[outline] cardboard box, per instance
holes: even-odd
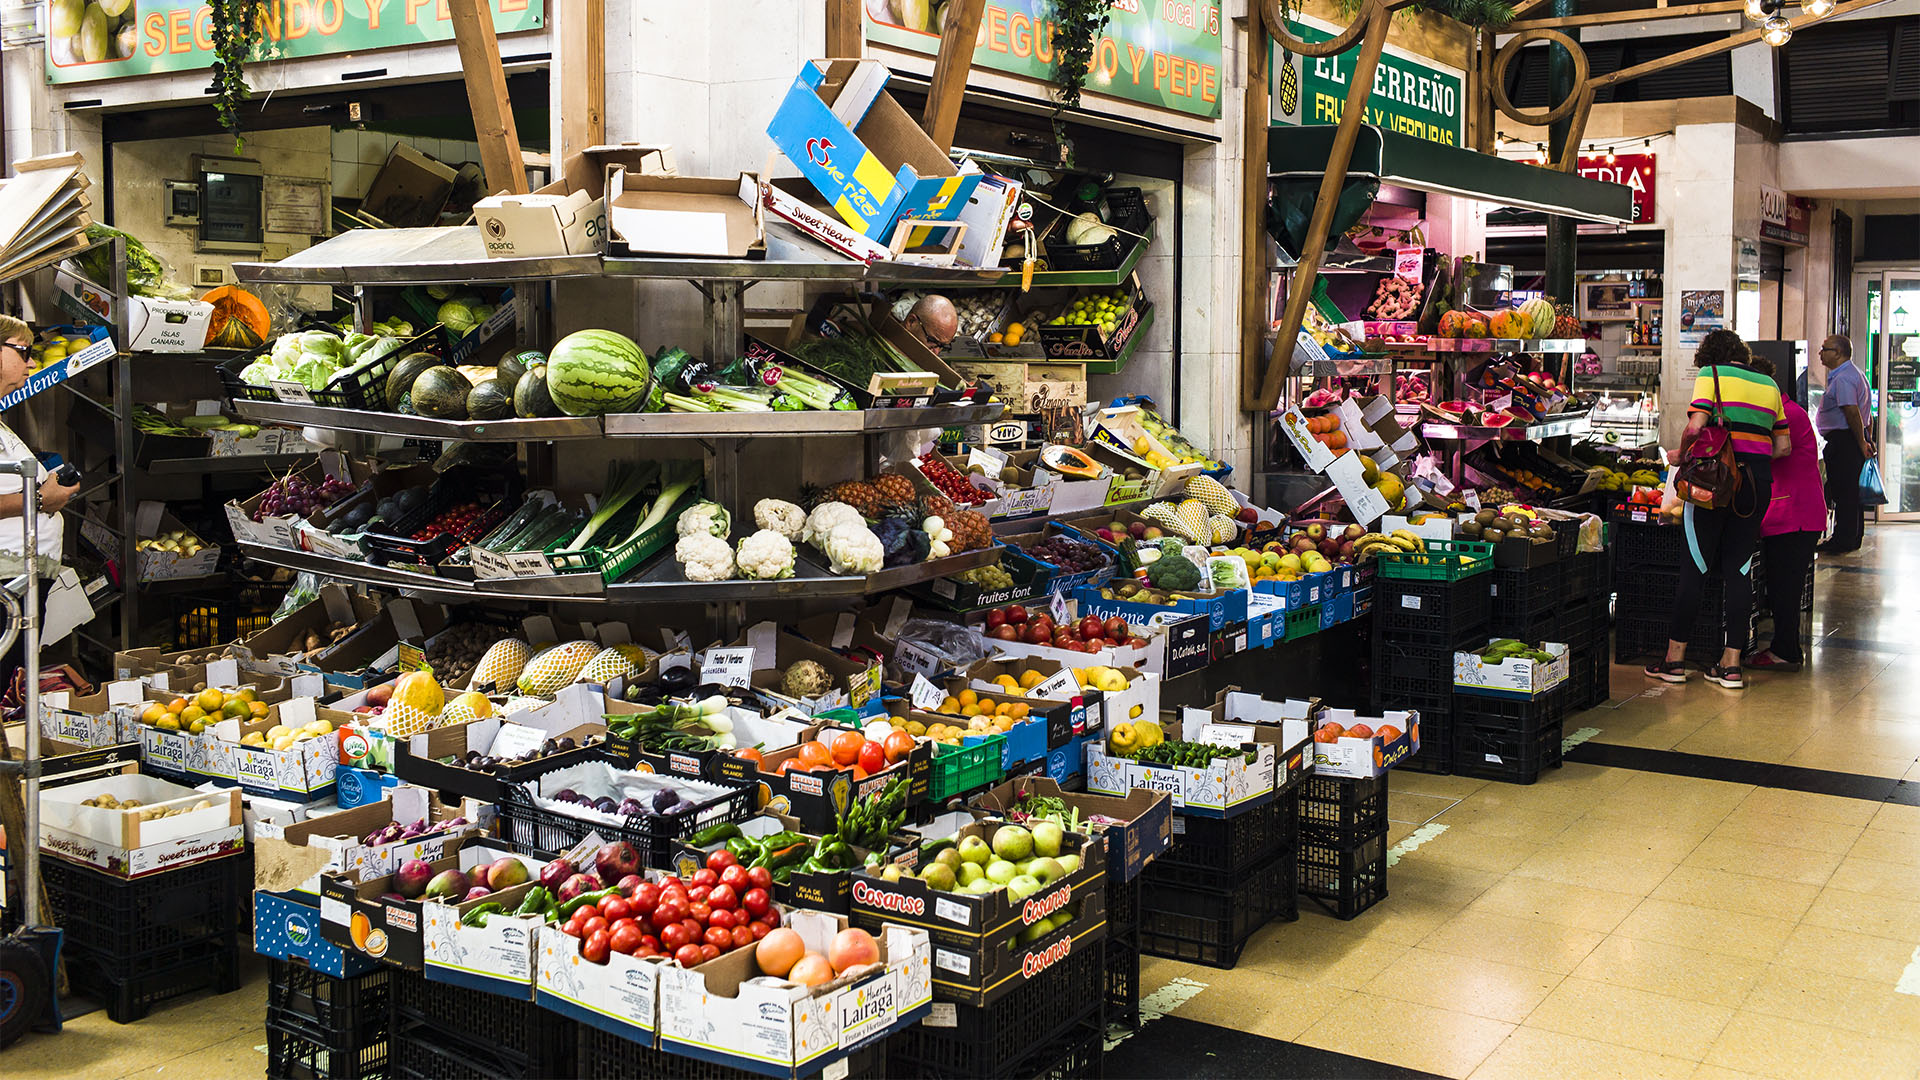
[[[867,711],[870,704],[877,708],[881,679],[881,664],[857,662],[794,634],[780,631],[771,623],[760,623],[748,629],[730,648],[744,647],[753,649],[751,687],[780,700],[790,701],[804,712],[813,715],[851,706],[856,712]],[[790,698],[778,692],[783,672],[802,659],[811,659],[821,664],[833,678],[833,687],[828,693],[810,698]]]
[[[305,522],[300,518],[287,515],[266,515],[259,521],[253,521],[253,513],[258,508],[260,494],[243,501],[228,500],[224,508],[229,525],[236,541],[292,550],[302,550],[300,535]],[[358,467],[345,456],[336,452],[329,451],[320,453],[317,461],[301,470],[300,475],[315,487],[331,476],[358,484],[372,476],[370,467],[361,462]]]
[[[557,731],[496,716],[433,729],[393,743],[393,769],[401,780],[432,789],[472,797],[488,802],[498,802],[507,786],[520,783],[552,770],[599,758],[602,747],[585,743],[590,736],[606,736],[605,724],[587,724]],[[531,745],[537,747],[548,738],[571,737],[579,745],[490,773],[469,768],[460,763],[469,749],[488,754],[516,754]]]
[[[1162,717],[1165,737],[1240,747],[1255,753],[1252,763],[1239,756],[1216,758],[1204,768],[1147,764],[1108,755],[1102,741],[1089,741],[1086,752],[1087,791],[1120,796],[1137,787],[1170,793],[1175,809],[1198,816],[1231,817],[1269,802],[1274,798],[1277,762],[1290,746],[1281,731],[1256,725],[1214,725],[1210,716],[1204,721],[1186,712],[1177,721]]]
[[[1346,728],[1362,722],[1377,732],[1369,738],[1344,737],[1328,742],[1314,741],[1314,773],[1320,776],[1364,779],[1384,775],[1390,768],[1418,752],[1420,746],[1419,715],[1417,710],[1383,712],[1380,717],[1360,717],[1352,709],[1325,709],[1319,719],[1320,723],[1335,722]],[[1383,725],[1392,725],[1400,733],[1388,741],[1377,734]]]
[[[66,337],[86,337],[92,342],[63,360],[47,364],[40,370],[30,374],[25,384],[0,398],[0,411],[4,411],[53,386],[67,381],[117,354],[109,329],[103,325],[45,327]],[[61,306],[75,309],[81,319],[106,319],[111,317],[108,311],[94,312],[71,299],[63,292],[58,298]],[[106,295],[95,290],[100,298]]]
[[[235,643],[232,650],[240,663],[241,670],[253,673],[291,677],[303,673],[298,661],[305,652],[298,647],[309,633],[319,633],[335,622],[355,626],[377,616],[379,607],[369,598],[331,582],[322,585],[316,598],[285,617]]]
[[[40,729],[43,736],[83,747],[103,747],[127,742],[137,733],[122,724],[120,706],[144,701],[145,686],[137,680],[121,680],[108,683],[91,695],[74,695],[67,691],[53,691],[41,695]]]
[[[854,766],[777,772],[782,763],[799,755],[798,746],[765,754],[755,778],[759,783],[769,811],[794,818],[803,831],[819,834],[834,832],[841,809],[876,793],[901,776],[909,777],[906,805],[924,802],[929,796],[932,752],[930,742],[921,740],[909,756],[863,778],[856,778]],[[816,737],[829,745],[835,733],[844,729],[834,726],[823,726]]]
[[[1245,623],[1247,619],[1247,589],[1232,589],[1175,600],[1169,605],[1150,604],[1102,597],[1099,588],[1081,587],[1072,593],[1082,614],[1092,614],[1104,618],[1118,616],[1133,624],[1145,623],[1159,617],[1181,617],[1191,615],[1207,616],[1209,632],[1217,631],[1227,626]]]
[[[1058,799],[1071,810],[1078,810],[1089,834],[1105,838],[1109,873],[1124,881],[1132,881],[1148,862],[1171,846],[1173,806],[1168,793],[1135,789],[1119,797],[1063,790],[1055,780],[1044,777],[1023,777],[1004,782],[972,800],[975,807],[1003,815],[1028,795]]]
[[[1545,642],[1538,647],[1554,657],[1551,661],[1542,663],[1523,658],[1511,657],[1497,664],[1490,663],[1478,652],[1458,651],[1454,652],[1454,683],[1457,689],[1502,697],[1530,698],[1546,692],[1568,679],[1570,670],[1569,647],[1564,643]]]
[[[757,178],[745,172],[732,179],[637,174],[630,170],[618,170],[608,178],[607,211],[613,253],[634,256],[685,256],[744,259],[765,257],[765,240],[760,216]]]
[[[424,969],[426,928],[432,902],[429,898],[400,899],[393,895],[393,872],[406,862],[402,860],[377,878],[345,871],[321,872],[322,935],[341,948],[361,952],[372,958],[417,972]],[[448,869],[465,870],[503,858],[518,858],[526,868],[529,883],[537,883],[541,863],[462,837],[451,838],[440,857],[426,860],[436,875]],[[518,892],[503,889],[502,896],[511,896],[516,906],[530,886],[521,885]],[[459,905],[440,905],[442,913]],[[456,923],[461,913],[456,911],[449,918]]]
[[[217,542],[210,542],[202,538],[203,547],[192,556],[151,547],[136,550],[137,579],[143,582],[208,577],[217,569],[221,551]],[[150,540],[163,533],[178,531],[191,532],[171,514],[163,501],[143,501],[136,506],[135,531],[137,540]]]
[[[431,861],[444,855],[453,839],[486,829],[492,821],[492,807],[470,801],[458,806],[443,805],[431,791],[403,785],[392,789],[385,800],[283,826],[260,823],[256,829],[255,860],[256,887],[277,891],[296,890],[317,895],[322,871],[347,872],[362,876],[383,877],[408,858]],[[437,827],[432,833],[385,844],[367,844],[364,839],[393,822],[411,823],[425,817]],[[439,824],[464,815],[469,823],[451,828]]]
[[[296,893],[282,893],[260,890],[253,895],[254,948],[259,954],[281,960],[297,960],[316,971],[338,978],[351,978],[377,970],[378,962],[360,953],[352,953],[326,940],[321,931],[319,908],[312,898]]]
[[[600,253],[607,248],[606,178],[609,168],[615,165],[634,174],[672,174],[667,148],[626,145],[593,147],[565,158],[560,176],[527,196],[495,195],[479,200],[473,208],[488,257],[544,257]]]
[[[777,178],[760,184],[762,209],[832,250],[862,263],[894,263],[919,266],[953,266],[970,225],[964,222],[926,224],[907,220],[897,221],[887,235],[872,238],[849,227],[806,180],[797,178]]]
[[[129,764],[137,768],[139,749],[138,742],[123,742],[94,746],[83,745],[44,735],[40,739],[40,759],[42,763],[42,775],[51,782],[65,782],[66,778],[123,773]],[[6,740],[11,751],[11,760],[23,760],[25,752],[25,726],[23,721],[6,724]]]
[[[242,744],[241,739],[252,732],[266,733],[278,725],[297,730],[320,719],[315,699],[301,696],[272,706],[266,718],[250,721],[227,719],[214,724],[208,732],[221,742],[233,765],[233,778],[243,790],[270,798],[303,803],[330,797],[334,793],[339,754],[337,738],[332,734],[307,738],[282,749]]]
[[[421,603],[405,598],[391,600],[372,620],[363,621],[354,633],[316,657],[310,657],[296,665],[304,672],[323,673],[329,685],[360,689],[386,681],[398,667],[400,643],[423,645],[446,627],[446,613],[439,605]]]
[[[963,174],[910,116],[884,89],[888,78],[886,66],[875,60],[813,60],[803,66],[767,129],[775,145],[855,230],[869,237],[889,236],[898,219],[933,222],[959,220],[982,179],[979,174]]]
[[[139,774],[122,774],[42,790],[39,845],[44,852],[130,878],[231,854],[245,847],[239,792],[207,793]],[[110,809],[81,805],[86,799],[108,793],[121,800],[137,799],[142,806],[135,809]],[[141,810],[186,809],[172,816],[141,820]]]
[[[203,351],[213,310],[212,305],[198,300],[167,300],[136,295],[129,297],[129,352],[178,353],[195,353]],[[113,308],[113,299],[107,290],[64,268],[55,270],[55,286],[63,307],[76,302],[84,310],[105,319]],[[69,356],[66,369],[68,378],[78,369]]]
[[[609,734],[604,753],[629,765],[641,765],[653,771],[707,780],[754,781],[761,779],[752,761],[738,756],[731,750],[719,749],[696,752],[682,751],[658,752],[645,750],[623,738]],[[758,747],[765,754],[793,748],[810,736],[818,724],[794,710],[783,715],[764,716],[743,708],[729,707],[726,715],[732,721],[736,744],[741,747]],[[606,704],[607,715],[630,715],[650,712],[652,707],[610,699]]]
[[[457,174],[455,170],[424,155],[403,141],[393,145],[385,162],[375,176],[361,204],[361,212],[395,228],[423,228],[439,225],[439,217],[453,191]]]
[[[1213,704],[1205,709],[1186,707],[1182,709],[1183,725],[1187,731],[1209,726],[1231,738],[1248,737],[1250,732],[1235,729],[1236,725],[1261,727],[1279,735],[1281,748],[1275,759],[1275,795],[1285,795],[1315,770],[1312,733],[1323,708],[1319,698],[1270,700],[1242,691],[1236,686],[1226,686],[1217,693]]]

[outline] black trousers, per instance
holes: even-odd
[[[1859,479],[1865,460],[1849,429],[1828,432],[1824,453],[1825,475],[1824,488],[1828,505],[1833,509],[1834,522],[1828,543],[1834,549],[1844,552],[1856,551],[1861,545],[1864,532],[1864,514],[1860,494]]]
[[[1792,663],[1804,663],[1801,637],[1801,605],[1808,572],[1813,563],[1815,547],[1821,535],[1814,531],[1797,531],[1762,538],[1766,605],[1772,614],[1774,630],[1770,651],[1779,659]]]
[[[1753,556],[1770,499],[1771,459],[1760,455],[1739,454],[1735,457],[1742,474],[1742,486],[1731,507],[1712,511],[1690,504],[1685,507],[1684,527],[1688,545],[1670,627],[1669,639],[1688,643],[1695,627],[1705,580],[1710,575],[1720,575],[1724,585],[1723,646],[1746,650],[1752,607],[1752,590],[1746,567]]]

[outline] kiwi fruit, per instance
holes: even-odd
[[[1487,508],[1483,508],[1476,513],[1474,520],[1483,527],[1491,524],[1500,516],[1496,510]]]
[[[1504,530],[1494,528],[1489,526],[1483,529],[1480,539],[1487,542],[1496,544],[1505,539],[1507,534]]]
[[[1503,515],[1499,515],[1494,518],[1489,526],[1504,532],[1513,531],[1515,527],[1514,523],[1510,519]]]
[[[1459,531],[1462,536],[1471,539],[1481,539],[1485,527],[1478,520],[1467,520],[1459,525]]]

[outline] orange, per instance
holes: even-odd
[[[177,698],[166,705],[167,710],[173,714],[177,715],[185,709],[187,704],[185,700],[181,698]]]
[[[966,689],[961,691],[957,697],[958,702],[963,706],[972,705],[977,703],[979,699],[977,693],[971,689]]]
[[[857,762],[860,752],[866,741],[861,733],[854,731],[842,731],[834,736],[831,748],[833,761],[840,766],[851,766]]]
[[[141,722],[150,725],[156,724],[160,718],[171,715],[168,709],[158,703],[152,703],[141,713]]]
[[[825,744],[816,740],[804,743],[799,747],[798,756],[801,766],[807,768],[830,764],[834,756]]]
[[[225,702],[225,695],[219,690],[209,688],[198,695],[194,702],[206,713],[212,713],[221,709]]]

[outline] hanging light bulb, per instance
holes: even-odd
[[[1744,14],[1747,19],[1756,22],[1763,21],[1766,17],[1764,0],[1745,0],[1744,9]]]
[[[1788,20],[1777,14],[1766,19],[1763,38],[1768,45],[1775,47],[1781,47],[1788,43],[1792,36],[1792,29]]]
[[[1808,0],[1802,7],[1803,13],[1816,18],[1823,17],[1831,12],[1834,7],[1834,0]]]
[[[1611,165],[1616,163],[1616,155],[1613,149],[1609,148],[1605,156],[1605,160],[1607,164]]]

